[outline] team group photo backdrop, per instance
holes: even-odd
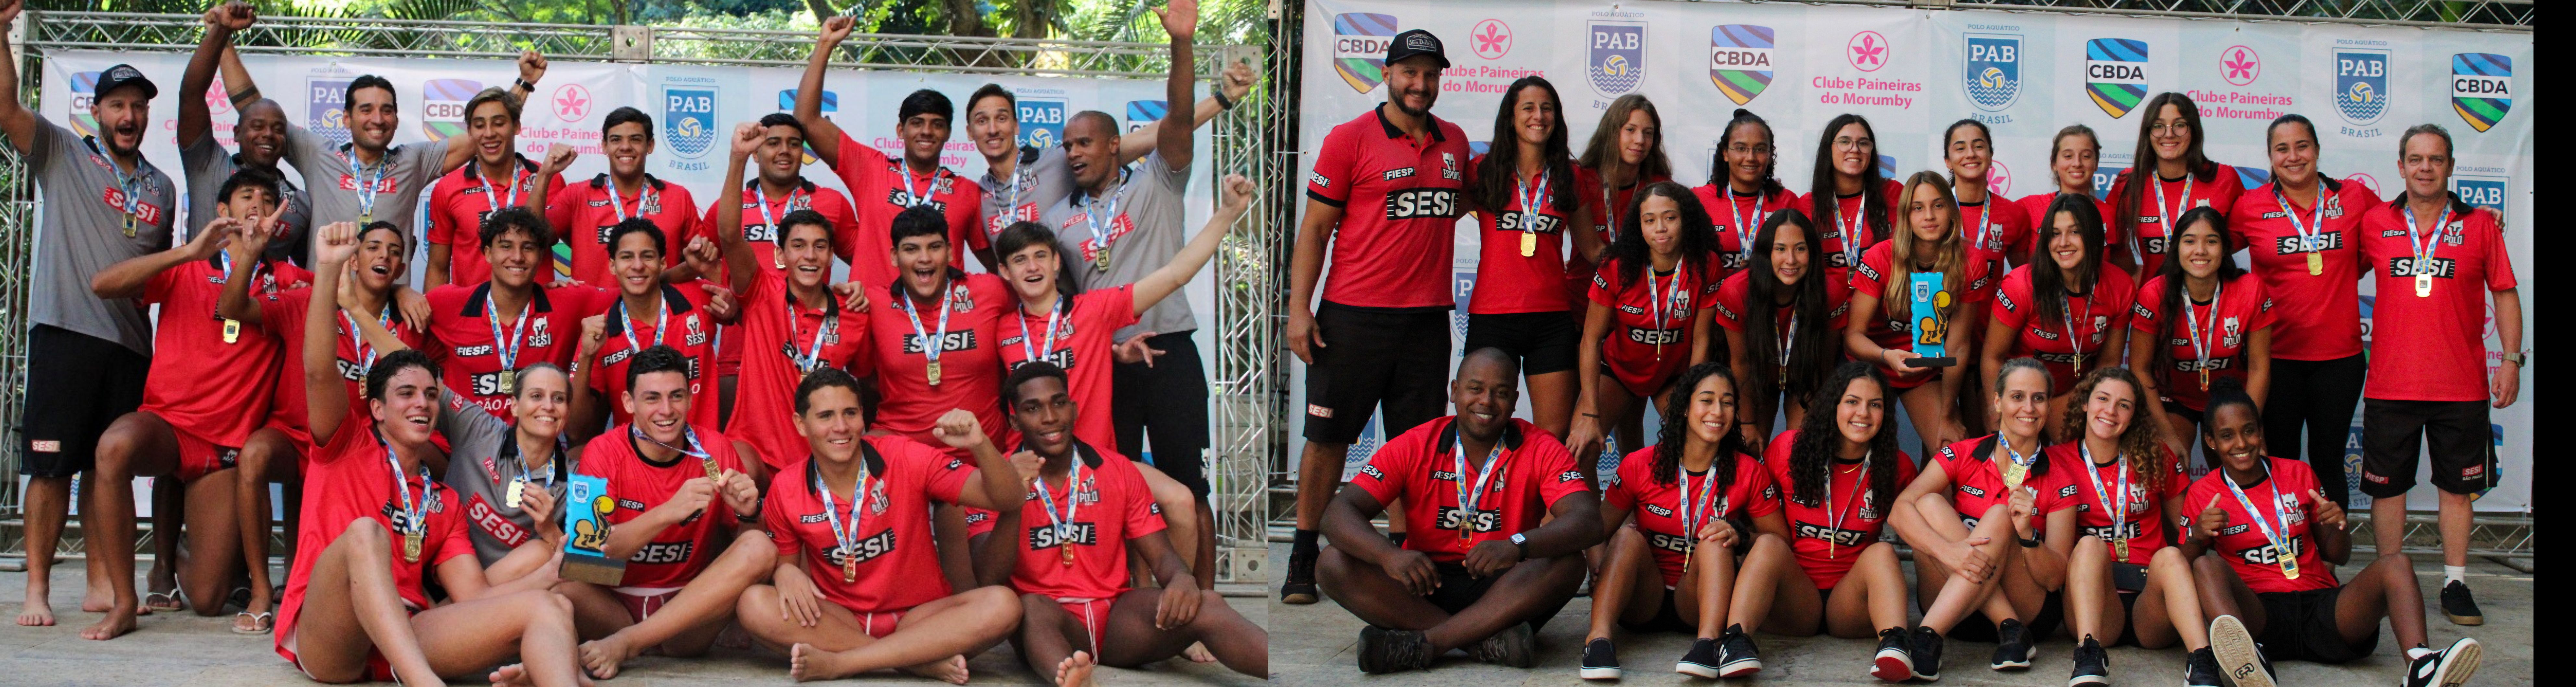
[[[1452,66],[1443,73],[1434,115],[1461,126],[1477,153],[1485,151],[1502,93],[1517,78],[1539,74],[1557,86],[1576,155],[1613,99],[1633,92],[1651,97],[1662,116],[1662,141],[1677,183],[1706,184],[1721,129],[1738,107],[1760,114],[1775,129],[1778,178],[1792,192],[1805,193],[1823,122],[1845,112],[1866,116],[1875,130],[1882,176],[1899,179],[1921,170],[1943,170],[1939,137],[1952,121],[1973,117],[1991,128],[1995,153],[1990,188],[2007,199],[2056,190],[2047,160],[2053,133],[2071,123],[2093,127],[2103,146],[2095,193],[2107,193],[2114,175],[2130,166],[2144,100],[2166,90],[2187,94],[2199,105],[2210,159],[2236,167],[2249,191],[2269,180],[2265,127],[2280,114],[2303,114],[2317,124],[2323,172],[2393,198],[2404,190],[2397,173],[2398,134],[2418,123],[2442,124],[2457,142],[2454,188],[2465,201],[2502,214],[2526,309],[2525,348],[2536,348],[2534,247],[2525,220],[2532,212],[2532,34],[2218,19],[2168,19],[1766,3],[1637,1],[1612,4],[1510,0],[1312,0],[1306,7],[1301,77],[1300,170],[1329,129],[1385,101],[1381,73],[1387,40],[1403,30],[1426,29],[1441,38]],[[2529,512],[2535,387],[2526,368],[2522,401],[2492,413],[2493,440],[2504,479],[2476,503],[2480,511]],[[1466,301],[1475,286],[1478,235],[1471,216],[1455,232],[1452,351],[1463,355]],[[1389,435],[1374,419],[1347,459],[1356,467]],[[1289,409],[1303,408],[1303,366],[1290,359]],[[2360,472],[2360,412],[2345,446],[2347,472]],[[2503,352],[2489,320],[2487,365],[2498,366]],[[2374,294],[2364,278],[2360,314],[2367,326]],[[2432,487],[2424,484],[2409,503],[2432,504]],[[1902,422],[1907,447],[1919,444]],[[2355,509],[2370,500],[2355,491]]]

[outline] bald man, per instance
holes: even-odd
[[[281,105],[252,91],[226,94],[238,117],[230,133],[239,151],[230,153],[215,134],[207,95],[218,67],[226,74],[247,73],[229,39],[231,31],[248,26],[247,6],[237,11],[231,3],[210,9],[203,17],[208,28],[185,71],[180,85],[176,140],[181,150],[187,186],[187,227],[203,227],[216,216],[217,193],[223,183],[242,167],[259,167],[287,179],[277,166],[285,151],[288,120]],[[307,268],[311,208],[309,195],[289,181],[281,181],[279,191],[286,210],[280,222],[287,234],[268,242],[268,259],[285,259]],[[227,78],[227,87],[239,89],[247,79]]]

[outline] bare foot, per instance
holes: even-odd
[[[791,649],[791,659],[790,676],[792,681],[801,682],[830,678],[815,674],[815,668],[809,664],[821,656],[830,654],[804,643],[795,643]]]
[[[21,612],[16,619],[16,623],[21,626],[50,626],[55,624],[55,619],[48,600],[49,584],[44,575],[31,574],[28,581]]]
[[[527,675],[523,664],[509,664],[501,667],[488,674],[487,679],[492,687],[533,687],[533,680]]]
[[[1088,652],[1077,651],[1059,663],[1055,678],[1058,687],[1095,687],[1092,677],[1093,669],[1097,666]]]
[[[82,638],[94,640],[107,640],[114,639],[136,629],[135,613],[130,609],[111,609],[106,617],[81,632]]]
[[[617,674],[623,661],[636,656],[635,650],[626,644],[625,640],[613,634],[609,637],[582,643],[579,647],[581,661],[590,675],[598,679],[613,679]]]
[[[114,608],[114,595],[112,589],[104,578],[92,574],[88,582],[81,605],[82,613],[106,613]]]
[[[1212,663],[1217,661],[1216,657],[1206,648],[1202,642],[1195,642],[1183,650],[1183,655],[1189,660],[1196,663]]]
[[[969,677],[966,659],[961,655],[953,655],[945,659],[937,660],[903,668],[903,672],[914,675],[960,685],[967,684]]]

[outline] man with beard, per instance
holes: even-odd
[[[247,3],[229,2],[208,11],[204,17],[207,29],[179,84],[176,138],[181,152],[189,199],[186,226],[202,227],[215,218],[220,186],[238,169],[255,166],[283,176],[277,165],[283,153],[288,120],[280,104],[268,98],[226,93],[238,117],[230,133],[240,152],[228,153],[215,133],[207,94],[219,65],[225,74],[247,73],[229,42],[230,33],[250,25],[255,15]],[[291,182],[282,182],[279,189],[285,200],[281,225],[283,234],[268,243],[269,258],[288,260],[299,266],[308,266],[311,208],[309,195]],[[227,77],[226,83],[246,83],[246,77]]]

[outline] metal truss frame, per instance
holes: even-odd
[[[1743,2],[1788,2],[1802,4],[1864,5],[1924,9],[1968,9],[2025,12],[2049,12],[2136,17],[2215,19],[2267,22],[2336,23],[2384,26],[2407,26],[2488,31],[2529,32],[2535,27],[2536,0],[1735,0]]]

